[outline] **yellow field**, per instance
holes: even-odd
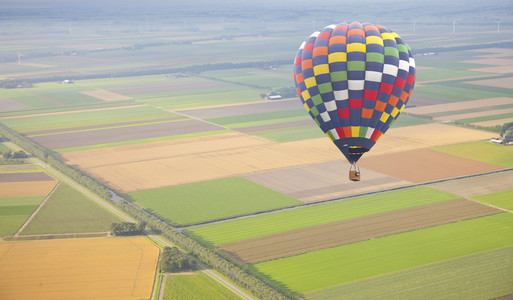
[[[321,138],[283,143],[277,143],[262,138],[236,133],[226,134],[158,142],[141,145],[132,145],[94,150],[89,150],[66,153],[62,155],[71,164],[79,167],[123,193],[134,191],[242,175],[333,161],[345,161],[344,157],[328,138]],[[428,124],[391,129],[365,157],[395,152],[426,148],[441,145],[488,139],[491,135],[487,132],[433,123]]]
[[[20,197],[41,196],[49,194],[53,188],[54,188],[58,181],[29,181],[25,182],[0,182],[0,198],[7,197]]]
[[[81,93],[86,95],[106,101],[112,101],[127,100],[132,99],[132,98],[106,90],[102,90],[98,90],[86,91],[82,91]]]
[[[151,295],[159,252],[158,248],[142,237],[133,237],[129,238],[99,238],[6,242],[0,243],[0,299],[149,299]]]

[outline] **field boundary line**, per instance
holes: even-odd
[[[469,198],[464,198],[464,199],[472,201],[482,205],[486,206],[500,210],[504,212],[513,213],[513,211],[503,208],[499,207],[486,203],[482,202]]]
[[[30,216],[18,230],[14,235],[16,237],[18,237],[22,230],[26,229],[25,228],[32,220],[40,210],[46,203],[60,185],[61,181],[58,181],[57,183],[46,197],[41,203],[38,207]]]

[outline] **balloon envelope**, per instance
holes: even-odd
[[[350,163],[356,163],[363,154],[370,150],[404,109],[413,89],[415,78],[415,64],[411,50],[398,34],[382,26],[363,23],[354,22],[350,24],[331,25],[314,33],[302,43],[297,53],[294,64],[294,79],[299,97],[306,109],[324,133],[334,142]]]

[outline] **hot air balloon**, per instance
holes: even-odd
[[[363,23],[354,22],[349,24],[330,25],[314,33],[302,43],[295,58],[294,67],[294,79],[299,97],[309,114],[325,134],[330,138],[351,164],[349,178],[354,181],[360,181],[360,172],[356,163],[362,155],[372,148],[403,110],[412,93],[416,76],[415,65],[411,50],[398,34],[382,26]]]

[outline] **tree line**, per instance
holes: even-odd
[[[11,129],[0,123],[0,134],[36,157],[40,159],[59,171],[93,192],[103,199],[113,203],[120,209],[133,218],[145,223],[152,230],[161,234],[166,238],[173,242],[177,247],[189,255],[197,259],[204,264],[216,270],[225,276],[229,278],[238,285],[253,292],[258,297],[264,299],[288,299],[285,295],[286,291],[279,292],[268,284],[246,270],[221,256],[213,250],[206,247],[195,240],[179,232],[157,216],[144,210],[123,198],[123,201],[112,202],[112,192],[103,184],[85,174],[81,171],[66,164],[62,161],[52,155],[46,150],[20,135]]]

